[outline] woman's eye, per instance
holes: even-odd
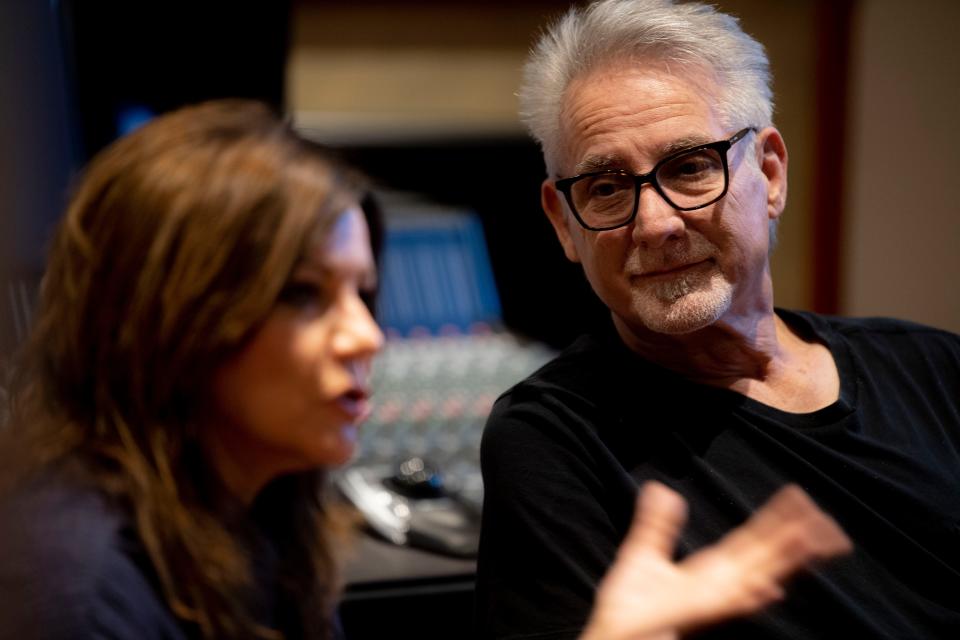
[[[293,307],[300,309],[307,308],[315,305],[322,306],[325,302],[326,295],[315,285],[307,283],[300,283],[294,282],[286,285],[282,290],[278,298],[278,302]]]
[[[359,297],[367,308],[371,315],[376,316],[377,292],[376,287],[364,287],[359,289]]]

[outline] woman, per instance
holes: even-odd
[[[95,157],[79,185],[52,246],[35,325],[15,381],[0,521],[0,637],[221,638],[323,638],[335,635],[334,606],[337,584],[334,539],[346,520],[323,502],[323,472],[350,459],[357,426],[367,413],[369,364],[384,339],[361,299],[375,284],[375,270],[359,202],[362,187],[356,178],[256,102],[222,101],[189,107],[156,119]],[[660,485],[642,492],[644,504],[623,555],[599,592],[597,609],[585,638],[654,638],[756,608],[779,596],[779,582],[795,568],[844,548],[846,540],[799,491],[789,491],[723,542],[676,565],[671,562],[672,542],[683,520],[683,501]]]
[[[52,528],[81,527],[73,537],[48,541],[64,554],[54,571],[63,576],[109,571],[85,587],[95,616],[117,616],[102,599],[111,598],[138,612],[162,593],[156,617],[135,621],[146,628],[164,625],[207,637],[270,637],[267,628],[322,638],[329,628],[336,584],[330,537],[337,518],[326,511],[317,491],[325,468],[344,463],[352,454],[355,426],[367,410],[369,362],[383,338],[359,296],[376,284],[356,180],[258,104],[230,101],[192,107],[158,119],[98,155],[86,172],[53,243],[36,320],[15,391],[13,425],[22,472],[44,468],[27,514]],[[133,548],[104,566],[89,566],[91,555],[117,551],[96,546],[96,540],[114,539],[113,546],[124,546],[131,532]],[[58,505],[69,502],[83,506],[65,513]],[[67,628],[85,621],[62,619]],[[248,566],[251,556],[265,566]],[[25,530],[26,543],[37,533]]]

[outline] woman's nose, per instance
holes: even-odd
[[[359,295],[351,294],[345,302],[344,315],[339,327],[335,342],[335,347],[341,356],[350,358],[371,357],[383,347],[384,335]]]

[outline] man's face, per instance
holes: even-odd
[[[786,154],[777,131],[767,129],[746,139],[727,151],[730,170],[729,190],[721,201],[702,209],[685,212],[674,209],[648,184],[641,191],[637,218],[628,226],[601,232],[582,229],[567,209],[568,205],[553,186],[554,175],[543,183],[542,202],[569,259],[580,262],[594,290],[619,320],[634,332],[688,333],[773,303],[768,264],[769,221],[781,214],[785,193]],[[600,169],[622,169],[636,174],[648,172],[661,158],[678,149],[729,138],[736,132],[723,128],[710,102],[717,92],[706,75],[671,75],[661,68],[624,65],[597,69],[574,81],[568,89],[561,114],[563,141],[552,168],[563,177]]]

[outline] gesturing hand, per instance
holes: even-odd
[[[610,570],[599,586],[593,612],[581,640],[672,640],[682,632],[735,616],[749,614],[783,597],[783,584],[790,575],[814,562],[848,552],[852,549],[851,542],[835,522],[817,507],[799,487],[791,485],[780,490],[746,522],[713,544],[676,563],[672,559],[676,541],[687,515],[686,503],[680,495],[660,483],[648,482],[641,488],[633,523]]]

